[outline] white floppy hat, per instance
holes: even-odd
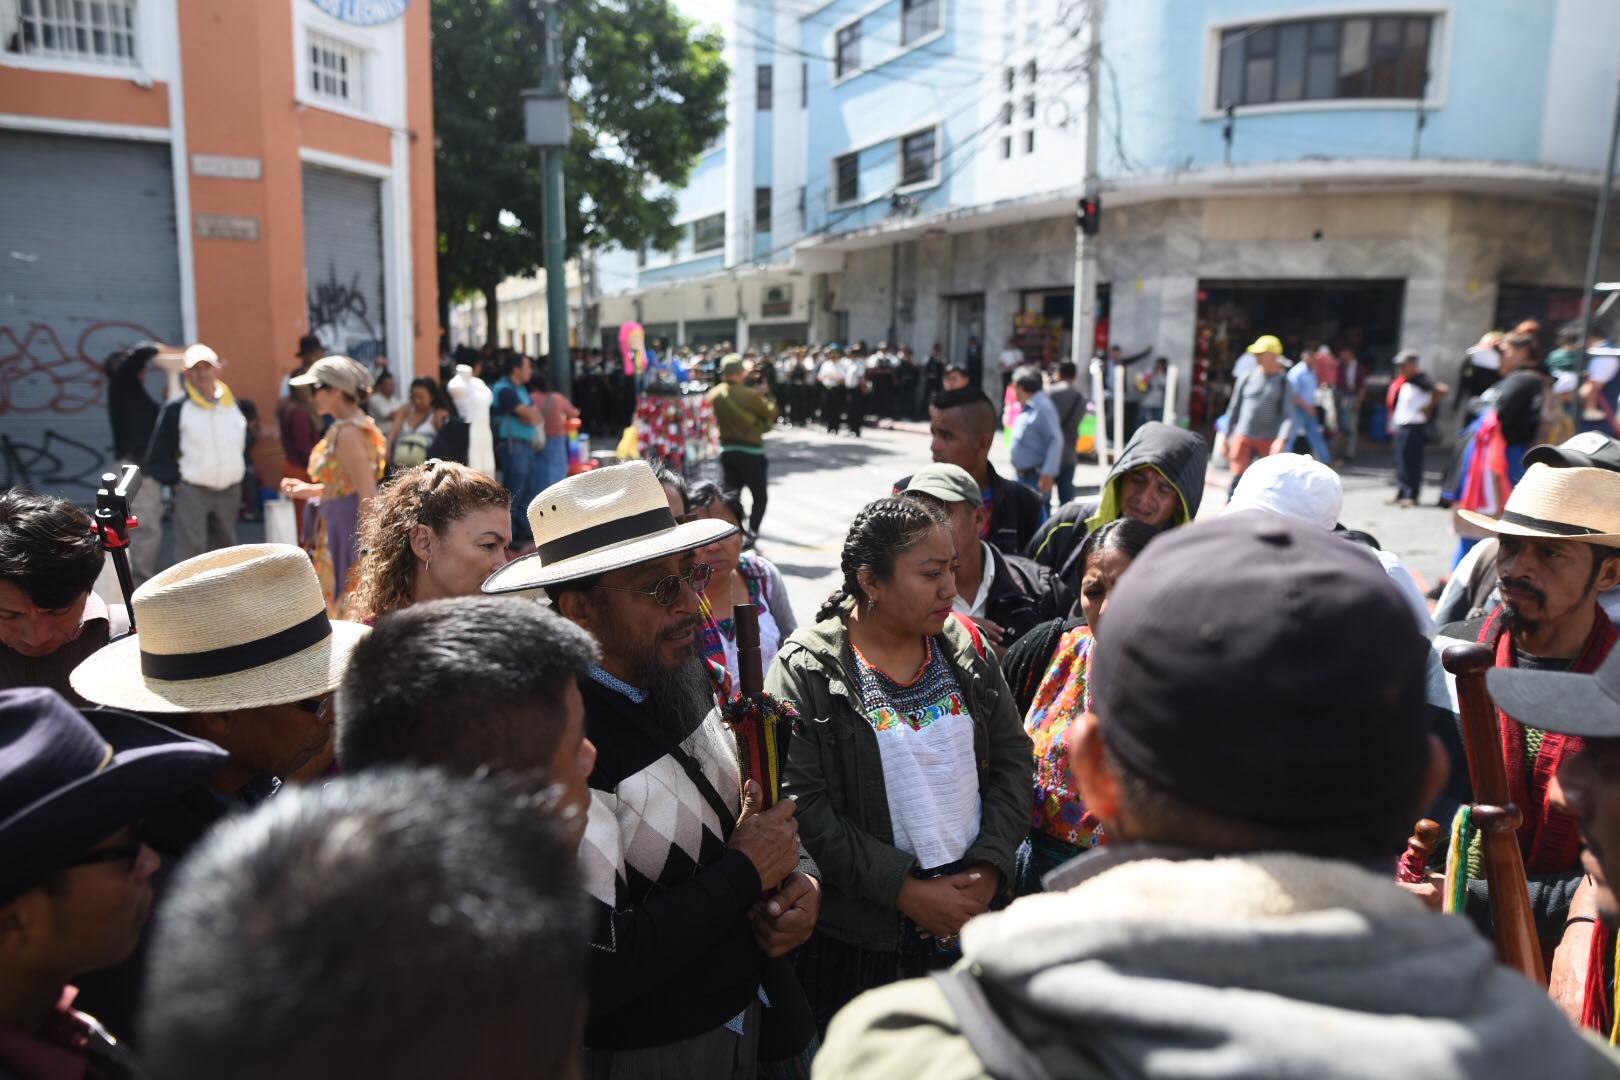
[[[1456,511],[1464,520],[1497,534],[1567,540],[1607,545],[1620,545],[1620,473],[1604,468],[1575,467],[1557,468],[1540,462],[1531,465],[1508,498],[1499,520],[1465,508]]]
[[[262,544],[223,548],[183,561],[145,582],[132,597],[138,633],[109,644],[82,661],[69,677],[74,690],[91,702],[144,713],[214,712],[292,703],[333,692],[345,673],[352,650],[370,631],[364,624],[329,620],[319,581],[306,553],[290,545]]]
[[[1343,502],[1342,482],[1331,468],[1306,455],[1283,453],[1261,458],[1252,463],[1239,479],[1224,512],[1260,509],[1317,525],[1331,532],[1338,522]]]
[[[537,550],[498,569],[482,583],[483,593],[509,593],[551,586],[612,571],[700,547],[735,533],[737,527],[713,518],[677,523],[663,489],[647,462],[635,461],[573,475],[539,493],[530,503],[527,513]]]

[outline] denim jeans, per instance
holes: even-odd
[[[1312,453],[1321,463],[1330,464],[1334,461],[1332,452],[1327,443],[1319,420],[1314,409],[1305,409],[1293,404],[1290,408],[1290,446],[1295,437],[1302,435],[1307,439]]]
[[[1075,463],[1070,463],[1060,464],[1055,481],[1055,485],[1059,506],[1063,505],[1074,499],[1077,491],[1074,481]]]
[[[532,539],[527,514],[528,505],[538,493],[542,474],[540,455],[528,440],[500,439],[495,443],[495,453],[503,484],[512,495],[511,516],[513,543],[521,543]]]

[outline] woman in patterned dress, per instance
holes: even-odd
[[[313,403],[318,412],[333,418],[332,424],[310,452],[309,470],[313,483],[284,478],[281,491],[290,497],[313,499],[306,511],[305,547],[310,549],[332,617],[342,617],[346,610],[349,572],[358,561],[358,530],[387,466],[387,438],[362,407],[371,385],[370,373],[348,357],[330,356],[314,363],[308,372],[291,380],[292,384],[313,386]]]
[[[1068,732],[1073,720],[1090,710],[1089,661],[1110,594],[1120,577],[1159,529],[1130,518],[1119,518],[1087,536],[1078,555],[1081,571],[1079,604],[1085,621],[1061,636],[1025,718],[1024,727],[1033,742],[1035,766],[1033,811],[1028,842],[1019,854],[1019,895],[1040,891],[1043,875],[1097,843],[1101,835],[1100,824],[1086,807],[1068,766]]]

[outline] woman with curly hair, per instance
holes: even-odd
[[[423,601],[463,595],[478,595],[484,578],[507,562],[507,548],[511,540],[510,493],[496,481],[464,465],[435,459],[399,473],[382,488],[362,529],[360,540],[362,555],[348,617],[373,625],[379,617]]]

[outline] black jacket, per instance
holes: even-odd
[[[1017,555],[1035,536],[1041,524],[1043,500],[1035,491],[1016,481],[1001,477],[990,464],[986,464],[991,500],[988,506],[990,513],[989,530],[985,538],[992,546],[1007,555]],[[904,491],[911,478],[908,474],[895,483],[893,493],[897,495]]]
[[[1052,570],[1067,589],[1078,591],[1079,569],[1077,562],[1079,549],[1089,530],[1088,522],[1101,514],[1101,525],[1122,515],[1119,483],[1125,475],[1143,466],[1152,465],[1171,482],[1180,494],[1183,505],[1171,519],[1170,528],[1195,519],[1201,502],[1210,447],[1199,435],[1154,420],[1141,426],[1131,438],[1105,480],[1101,494],[1072,500],[1058,509],[1021,552],[1024,556]]]
[[[148,392],[142,382],[142,375],[148,363],[143,359],[138,362],[132,356],[110,374],[107,386],[109,416],[113,433],[115,455],[121,459],[139,463],[143,460],[162,407]]]
[[[993,565],[986,570],[993,573],[985,608],[985,616],[1005,630],[1004,645],[1009,646],[1035,625],[1058,616],[1067,610],[1072,601],[1051,570],[1030,560],[992,550],[990,557]]]

